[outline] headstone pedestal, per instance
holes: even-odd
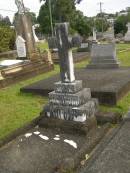
[[[49,103],[44,109],[43,113],[48,117],[56,118],[64,120],[75,121],[80,122],[84,122],[89,118],[94,117],[94,115],[97,110],[97,100],[91,98],[91,92],[89,88],[87,88],[83,89],[82,85],[82,81],[79,81],[75,80],[74,69],[73,59],[72,54],[72,46],[74,46],[75,42],[71,40],[69,36],[68,38],[68,24],[66,23],[60,23],[62,24],[57,24],[56,29],[56,36],[57,40],[58,50],[60,61],[60,71],[61,81],[55,83],[55,89],[53,92],[49,93]]]
[[[89,64],[88,66],[87,64],[87,68],[96,69],[109,68],[107,69],[112,68],[119,68],[119,63],[116,57],[116,48],[114,43],[110,43],[112,44],[93,44],[91,51],[91,60]]]

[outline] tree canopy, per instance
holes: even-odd
[[[115,31],[116,34],[120,33],[125,34],[127,30],[127,27],[126,26],[129,21],[130,23],[130,13],[129,10],[127,15],[124,15],[118,16],[115,22],[115,27],[114,25]]]
[[[78,30],[75,27],[77,26],[76,22],[75,24],[73,23],[77,21],[74,19],[78,17],[77,16],[83,17],[83,14],[79,14],[79,12],[77,11],[75,6],[76,4],[81,2],[82,0],[50,0],[51,4],[52,15],[53,25],[54,27],[55,23],[62,22],[68,22],[70,23],[70,27],[74,30]],[[40,0],[45,2],[41,7],[38,18],[38,22],[40,23],[42,31],[46,34],[51,33],[50,21],[49,8],[49,0]]]

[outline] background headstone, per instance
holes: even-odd
[[[87,68],[117,68],[119,67],[119,63],[116,57],[116,47],[114,43],[110,43],[112,44],[95,44],[92,46],[91,53],[91,61],[89,65],[88,64]]]
[[[127,24],[128,30],[126,34],[125,33],[124,41],[126,42],[130,42],[130,23]]]
[[[16,46],[17,50],[18,58],[26,58],[27,54],[26,56],[26,47],[25,42],[26,42],[21,36],[17,36],[16,42]]]
[[[36,51],[35,42],[33,34],[32,23],[31,18],[26,9],[24,6],[23,2],[19,0],[17,0],[15,1],[18,9],[18,13],[15,18],[15,25],[17,36],[21,36],[26,42],[26,43],[27,56],[30,60],[33,53],[34,54]]]

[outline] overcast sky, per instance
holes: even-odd
[[[103,1],[103,11],[106,12],[112,13],[114,12],[119,11],[126,8],[126,7],[130,6],[130,0],[101,0],[102,3]],[[100,0],[83,0],[81,4],[77,6],[78,9],[82,11],[83,11],[84,14],[88,16],[92,16],[96,15],[99,11],[99,4]],[[15,12],[3,11],[2,10],[2,9],[14,11],[18,11],[17,10],[15,3],[14,4],[15,0],[0,0],[0,14],[2,14],[4,16],[9,16],[11,19],[12,20],[14,13]],[[40,5],[39,0],[23,0],[26,7],[30,8],[31,10],[32,11],[37,13],[37,15],[41,4]]]

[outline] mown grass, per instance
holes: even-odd
[[[40,80],[48,78],[54,75],[59,73],[59,66],[57,65],[55,65],[55,70],[38,76],[28,80],[23,81],[8,87],[0,90],[0,138],[2,138],[10,133],[16,129],[22,126],[26,123],[30,121],[36,117],[40,115],[39,114],[45,104],[47,103],[48,99],[47,97],[43,97],[31,94],[27,94],[23,93],[20,92],[20,88],[27,85]],[[75,65],[77,66],[75,67],[79,68],[83,67],[86,62],[87,61],[84,61]]]
[[[125,49],[130,49],[130,44],[125,44],[121,43],[123,44],[117,44],[116,48],[117,46],[117,51],[121,51]]]
[[[41,110],[43,105],[47,102],[48,98],[44,97],[45,98],[31,94],[28,94],[20,93],[20,89],[21,87],[32,83],[49,77],[59,72],[59,70],[58,66],[55,66],[55,71],[52,71],[38,76],[32,79],[27,80],[0,90],[0,138],[1,138],[7,135],[19,127],[28,122],[39,115],[40,111]]]
[[[47,103],[48,99],[47,97],[42,97],[31,94],[28,94],[20,93],[20,88],[24,86],[43,79],[48,78],[58,73],[59,73],[59,66],[55,65],[55,70],[38,76],[28,80],[23,81],[8,87],[0,90],[0,138],[3,138],[16,129],[22,126],[26,123],[37,117],[45,104]],[[121,100],[115,107],[107,107],[101,106],[102,111],[107,111],[118,112],[123,114],[127,112],[129,108],[130,104],[130,93],[128,93],[128,95]],[[118,57],[121,62],[122,65],[126,66],[130,66],[130,51],[122,53],[118,53]],[[89,60],[86,60],[74,65],[78,68],[80,68],[85,67]],[[42,49],[46,49],[47,45],[46,44],[42,45],[41,44]]]

